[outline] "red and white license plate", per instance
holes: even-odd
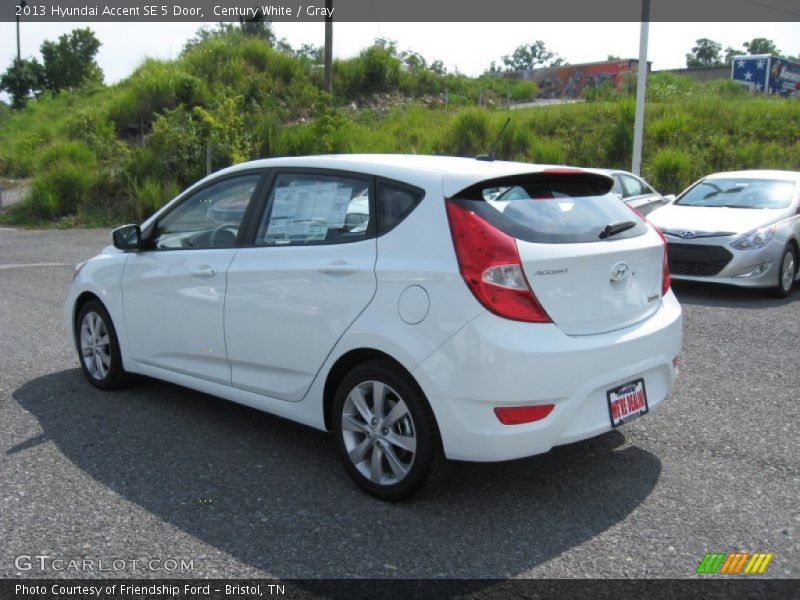
[[[607,396],[612,427],[617,427],[648,412],[648,406],[645,387],[643,379],[638,379],[624,384],[608,391]]]

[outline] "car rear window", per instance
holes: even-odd
[[[795,187],[794,182],[782,180],[764,179],[758,179],[715,178],[701,181],[691,188],[674,203],[686,206],[711,207],[723,207],[753,209],[778,209],[787,208],[791,203]]]
[[[544,173],[520,177],[506,178],[484,182],[470,187],[455,196],[454,200],[465,208],[473,211],[496,227],[515,238],[534,243],[584,243],[628,238],[641,235],[648,230],[643,220],[611,192],[612,179],[589,173],[566,174],[557,176]],[[603,234],[607,227],[626,224],[624,230],[609,236]]]

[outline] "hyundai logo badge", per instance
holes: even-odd
[[[624,262],[618,262],[613,265],[611,272],[611,282],[619,282],[624,280],[628,276],[630,269],[628,263]]]

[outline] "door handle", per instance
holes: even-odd
[[[319,269],[319,272],[325,275],[336,276],[342,276],[354,274],[358,272],[359,268],[355,265],[341,261],[336,261],[338,262],[331,263]]]
[[[212,277],[217,274],[214,269],[207,265],[203,265],[192,269],[191,268],[189,272],[191,276],[201,278],[207,278]]]

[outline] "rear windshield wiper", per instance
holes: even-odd
[[[635,227],[638,223],[631,221],[623,221],[609,224],[600,232],[599,237],[601,239],[605,239],[623,232]]]

